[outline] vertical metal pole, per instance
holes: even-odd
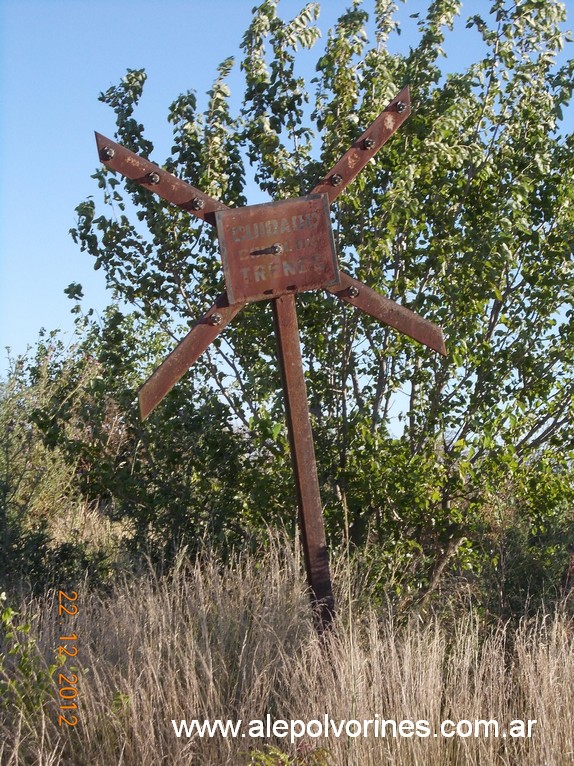
[[[326,543],[316,463],[301,353],[294,295],[285,295],[272,300],[279,364],[282,380],[289,437],[297,490],[300,524],[308,583],[312,592],[313,605],[316,609],[316,626],[320,633],[331,625],[334,615],[334,602]]]

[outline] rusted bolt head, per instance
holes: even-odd
[[[192,210],[196,211],[200,211],[204,208],[205,204],[204,200],[200,198],[194,198],[192,201],[191,206]]]
[[[359,289],[356,286],[352,285],[348,288],[347,292],[349,297],[354,298],[358,297],[359,293]]]
[[[160,182],[160,178],[159,174],[155,172],[151,172],[148,176],[148,180],[150,184],[155,185],[159,183]]]
[[[222,323],[223,319],[222,315],[216,312],[211,315],[210,320],[211,324],[215,326],[219,325]]]
[[[115,156],[115,152],[113,148],[111,147],[106,146],[101,149],[100,156],[103,161],[107,161],[111,160]]]
[[[272,254],[277,255],[283,252],[283,247],[281,244],[277,243],[273,245],[272,244],[271,250]]]
[[[396,104],[396,111],[400,114],[401,114],[407,109],[407,105],[406,103],[402,101],[398,101]]]
[[[337,174],[333,174],[331,178],[331,182],[333,186],[337,186],[341,184],[343,179],[341,175]]]
[[[363,149],[368,150],[372,149],[375,145],[375,141],[372,137],[368,137],[364,139],[363,144]]]

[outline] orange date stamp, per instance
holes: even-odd
[[[67,633],[67,635],[60,635],[57,650],[58,655],[62,658],[62,669],[68,658],[75,658],[78,654],[78,648],[76,643],[78,639],[77,633],[64,630],[64,622],[68,623],[76,618],[79,612],[78,604],[74,603],[78,600],[78,593],[72,590],[70,595],[60,589],[58,593],[58,614],[62,628],[61,633]],[[60,714],[58,720],[59,726],[77,726],[78,716],[68,711],[78,711],[77,694],[78,675],[70,671],[59,672],[58,679],[60,706]]]

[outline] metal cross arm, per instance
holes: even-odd
[[[110,139],[95,133],[100,158],[106,165],[209,224],[216,226],[216,212],[229,209],[223,203],[210,197],[188,183],[176,177]],[[231,306],[226,293],[222,293],[204,317],[199,320],[163,363],[141,387],[139,396],[141,416],[144,420],[248,301],[236,300]],[[401,305],[384,297],[369,287],[343,272],[339,272],[336,284],[322,286],[334,295],[404,334],[442,354],[447,353],[440,328]],[[325,194],[329,202],[333,201],[363,168],[410,114],[410,100],[408,88],[404,88],[336,164],[332,170],[312,191],[311,195]]]
[[[219,334],[239,312],[245,306],[244,302],[229,306],[226,293],[222,293],[216,300],[212,307],[208,311],[194,326],[140,388],[138,396],[141,420],[145,420],[157,405],[185,374]]]
[[[374,318],[390,326],[418,342],[445,356],[447,353],[441,328],[407,308],[390,299],[386,298],[365,284],[355,279],[344,272],[340,272],[341,282],[340,286],[333,286],[325,288],[330,292],[348,303],[360,309]]]
[[[167,201],[190,212],[195,216],[213,225],[215,221],[215,211],[227,208],[224,204],[212,198],[201,191],[151,162],[130,151],[125,147],[107,138],[99,133],[95,132],[96,141],[99,157],[106,166],[155,193]]]
[[[410,92],[407,85],[385,108],[341,158],[319,184],[314,188],[312,193],[326,193],[331,204],[344,189],[359,173],[411,114]]]
[[[331,222],[329,206],[411,114],[409,87],[401,91],[307,196],[239,208],[231,208],[96,132],[99,157],[106,165],[216,228],[220,245],[226,290],[142,386],[139,395],[141,418],[145,419],[216,337],[248,302],[271,299],[297,495],[308,582],[312,593],[318,629],[322,630],[333,622],[334,607],[317,472],[301,354],[294,295],[300,292],[321,288],[404,334],[442,354],[447,353],[440,328],[339,270]]]

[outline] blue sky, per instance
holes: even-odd
[[[67,232],[75,223],[75,206],[95,190],[95,183],[90,177],[98,165],[93,130],[113,136],[113,112],[97,100],[99,93],[118,82],[127,69],[146,68],[148,80],[137,116],[145,125],[148,137],[167,154],[170,133],[166,118],[169,104],[182,92],[194,88],[200,95],[210,88],[218,63],[238,51],[241,37],[250,20],[254,0],[0,0],[0,161],[0,376],[6,369],[6,345],[19,354],[36,341],[40,327],[72,329],[71,302],[62,291],[73,280],[84,285],[85,305],[100,309],[109,303],[102,273],[93,271],[93,260],[76,247]],[[282,15],[289,17],[305,4],[300,0],[281,0]],[[331,1],[322,22],[333,22],[346,4]]]
[[[90,177],[98,165],[93,130],[113,136],[113,112],[98,101],[98,94],[118,82],[127,69],[146,68],[148,79],[137,117],[146,127],[146,136],[156,144],[159,158],[168,154],[170,133],[166,118],[169,104],[182,92],[194,88],[200,97],[210,87],[218,64],[229,55],[239,55],[239,44],[257,0],[0,0],[0,164],[0,377],[7,369],[6,345],[17,355],[36,342],[40,328],[72,330],[71,303],[62,290],[73,280],[84,285],[85,306],[101,309],[110,302],[101,272],[94,272],[92,258],[80,252],[67,233],[75,223],[75,206],[95,191],[95,183]],[[349,4],[350,0],[323,0],[320,23],[323,35]],[[305,4],[304,0],[279,0],[280,16],[290,19]],[[488,11],[490,0],[468,1],[461,23],[471,13]],[[447,64],[458,69],[462,57],[474,55],[466,46],[452,52]],[[409,0],[402,18],[427,6],[422,0]],[[242,88],[238,70],[231,82],[232,90],[240,97]],[[408,50],[409,34],[398,39]],[[573,17],[574,0],[569,0],[569,17]]]

